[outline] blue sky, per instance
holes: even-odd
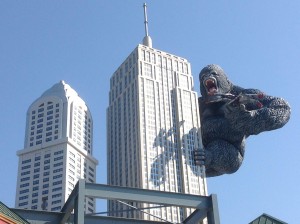
[[[270,95],[279,96],[287,100],[292,108],[292,115],[288,124],[281,129],[249,137],[246,144],[246,155],[243,165],[237,173],[208,179],[208,192],[217,194],[221,223],[235,224],[248,223],[264,212],[289,223],[298,223],[300,219],[299,207],[300,201],[300,176],[299,168],[300,148],[297,142],[300,136],[299,123],[300,107],[298,90],[300,83],[300,1],[295,0],[283,1],[258,1],[223,0],[217,1],[190,0],[188,1],[148,1],[149,31],[153,41],[153,47],[185,58],[191,62],[195,85],[195,90],[199,93],[198,73],[205,65],[215,63],[223,67],[232,82],[245,88],[257,88]],[[11,1],[5,0],[0,2],[0,85],[1,105],[0,148],[1,152],[0,173],[0,200],[10,207],[14,207],[18,159],[15,152],[23,148],[25,130],[26,112],[30,104],[46,90],[59,81],[64,80],[76,90],[89,106],[94,119],[94,155],[99,161],[97,177],[98,183],[106,183],[106,110],[108,103],[109,78],[126,56],[142,41],[144,34],[142,0],[122,1],[113,0],[91,1],[58,1],[54,0],[34,1]],[[105,210],[101,204],[97,210]]]

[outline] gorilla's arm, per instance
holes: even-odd
[[[280,98],[265,95],[258,101],[256,101],[261,103],[261,107],[256,106],[253,102],[237,104],[226,104],[225,109],[224,107],[225,116],[229,121],[233,127],[246,134],[246,136],[259,134],[259,133],[264,131],[268,131],[280,128],[285,125],[288,121],[290,116],[290,107],[287,102]],[[261,94],[260,90],[250,89],[246,89],[242,91],[242,94]]]

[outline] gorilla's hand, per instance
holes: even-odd
[[[254,111],[250,111],[246,110],[246,108],[244,104],[239,104],[227,103],[226,105],[225,103],[224,110],[225,118],[230,122],[231,126],[235,128],[237,130],[243,130],[248,123],[248,126],[250,121],[251,123],[251,118],[253,117]]]
[[[203,149],[198,149],[200,150],[195,150],[194,153],[194,160],[196,165],[204,165],[206,166],[210,164],[211,162],[211,158],[210,153],[206,151]]]

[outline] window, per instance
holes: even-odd
[[[23,206],[28,205],[28,202],[23,202],[18,204],[20,205],[18,206]]]
[[[26,178],[21,178],[21,182],[26,181],[30,179],[30,177],[24,177]]]
[[[34,182],[33,180],[33,185],[39,184],[39,180],[35,180]]]
[[[27,160],[22,161],[22,164],[25,164],[31,162],[31,159],[27,159]]]
[[[58,174],[60,175],[53,176],[53,179],[57,179],[63,176],[61,175],[63,174]]]
[[[62,187],[56,187],[58,188],[54,188],[53,187],[52,192],[54,192],[62,190]]]
[[[44,170],[46,170],[50,169],[50,165],[48,165],[44,167]]]
[[[89,169],[94,172],[94,169],[93,168],[89,166]]]
[[[60,168],[53,170],[53,173],[61,172],[63,169],[64,168]]]
[[[20,194],[23,194],[29,192],[29,189],[24,189],[26,190],[22,190],[18,193]]]
[[[62,180],[54,182],[53,181],[53,186],[58,185],[62,183]]]
[[[58,157],[54,158],[54,161],[62,160],[63,158],[63,156]]]
[[[30,174],[30,171],[25,171],[27,172],[22,172],[21,175],[22,176],[29,174]]]
[[[52,141],[52,137],[47,137],[46,140],[46,142]]]
[[[69,179],[73,181],[75,181],[75,179],[70,175],[69,174]]]
[[[52,204],[52,205],[61,203],[61,200],[55,200],[57,201],[53,201]]]
[[[22,170],[27,169],[31,167],[31,165],[27,165],[25,166],[24,166],[21,168]]]
[[[21,183],[20,188],[28,187],[29,185],[29,183],[24,183],[26,184],[22,184]]]
[[[52,114],[51,116],[48,116],[47,119],[48,121],[53,119],[53,118]]]
[[[95,177],[94,176],[90,171],[89,174],[91,177]]]
[[[63,153],[63,150],[58,151],[54,152],[54,155],[58,155]]]
[[[63,194],[60,193],[52,195],[52,198],[58,198],[62,196],[62,195]]]
[[[61,162],[54,164],[53,167],[55,167],[63,165],[63,162]]]
[[[53,211],[61,210],[61,206],[57,206],[59,207],[55,207],[50,210]]]
[[[20,197],[19,196],[19,200],[23,200],[28,198],[28,195]]]
[[[35,191],[39,189],[39,186],[36,186],[32,188],[34,192]]]

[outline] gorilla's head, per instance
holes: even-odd
[[[233,84],[228,80],[226,75],[222,68],[217,65],[213,64],[207,66],[202,69],[199,75],[200,85],[200,90],[202,97],[207,98],[205,97],[213,96],[217,94],[225,94],[230,92],[232,88]]]

